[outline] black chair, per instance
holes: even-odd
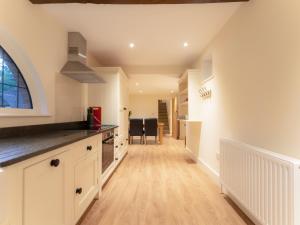
[[[147,145],[147,136],[153,136],[155,137],[155,141],[157,144],[158,128],[158,120],[155,118],[148,118],[150,119],[145,119],[145,141]]]
[[[129,130],[129,144],[132,144],[133,142],[133,137],[135,136],[139,136],[140,138],[140,143],[142,144],[144,141],[144,134],[143,123],[143,119],[130,119]]]

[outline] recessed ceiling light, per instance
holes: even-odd
[[[139,86],[139,83],[137,82],[134,84],[137,86]]]
[[[173,94],[175,92],[172,90],[169,92]]]
[[[188,42],[184,42],[183,46],[186,47],[190,46],[189,45]]]
[[[130,48],[134,48],[135,46],[135,44],[134,43],[130,43],[129,46]]]
[[[143,91],[141,90],[139,90],[139,93],[143,93]]]

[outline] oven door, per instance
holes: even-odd
[[[110,137],[104,140],[103,139],[102,146],[102,175],[108,167],[113,163],[114,159],[114,136],[110,136]]]

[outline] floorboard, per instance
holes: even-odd
[[[253,223],[245,216],[226,198],[220,194],[220,189],[201,168],[191,161],[184,150],[183,142],[170,138],[166,138],[163,145],[130,145],[128,155],[103,190],[102,197],[92,205],[82,220],[81,225],[247,225],[253,225]]]

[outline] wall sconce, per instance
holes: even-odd
[[[209,88],[209,90],[205,87],[203,87],[199,89],[200,96],[203,98],[210,98],[212,93],[212,92]]]

